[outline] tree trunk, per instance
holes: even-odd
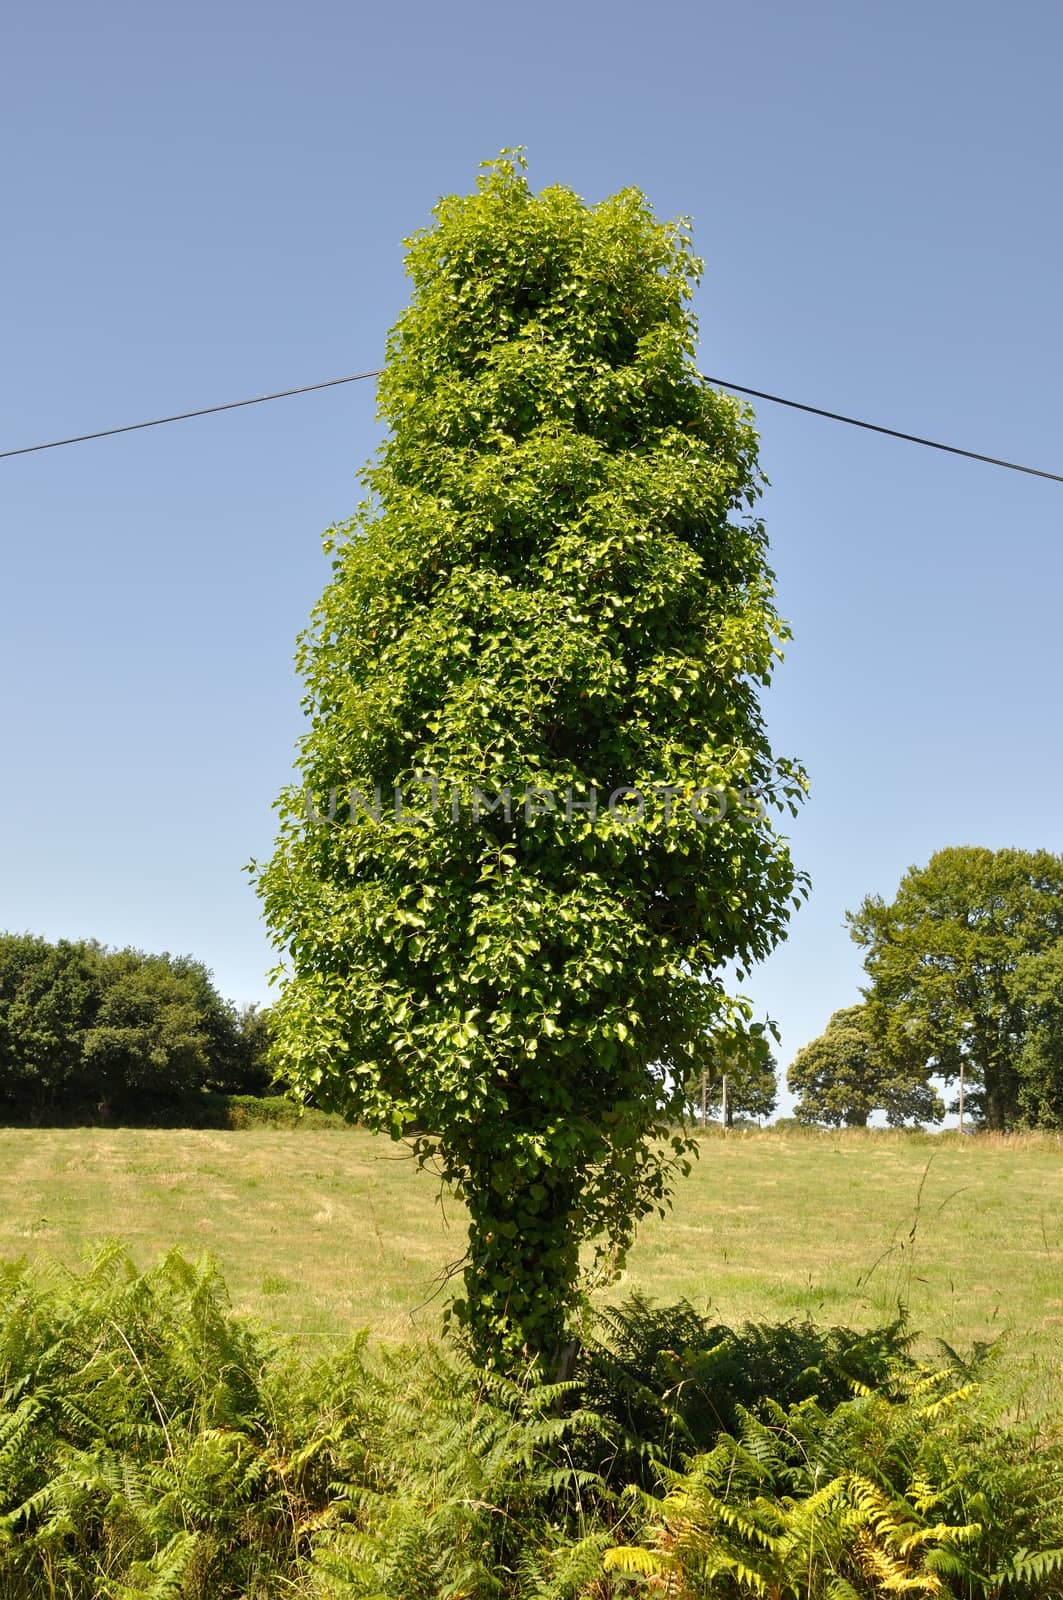
[[[490,1366],[519,1369],[525,1360],[539,1360],[544,1371],[556,1376],[570,1370],[575,1354],[569,1320],[578,1300],[579,1253],[572,1226],[577,1197],[572,1178],[545,1167],[522,1174],[505,1193],[489,1190],[486,1206],[479,1202],[479,1194],[466,1195],[470,1213],[468,1262],[463,1273],[466,1294],[457,1315],[468,1331],[477,1359]]]
[[[1015,1118],[1018,1083],[1017,1074],[1007,1058],[987,1049],[983,1075],[986,1125],[990,1131],[1005,1132]]]
[[[999,1132],[1006,1132],[1006,1108],[1000,1086],[995,1073],[986,1073],[985,1101],[986,1123],[989,1130]]]

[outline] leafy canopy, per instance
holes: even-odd
[[[799,1121],[838,1126],[865,1126],[872,1111],[884,1111],[891,1126],[940,1120],[945,1109],[928,1081],[925,1061],[891,1058],[875,1035],[867,1005],[860,1004],[834,1012],[823,1035],[799,1050],[787,1074],[790,1091],[799,1097],[794,1113]]]
[[[1045,950],[1022,958],[1017,967],[1015,983],[1023,998],[1025,1032],[1018,1056],[1018,1123],[1026,1128],[1063,1129],[1063,941],[1057,941]]]
[[[532,193],[519,158],[507,153],[484,167],[473,195],[446,197],[407,248],[414,297],[391,334],[379,395],[389,437],[363,478],[370,493],[351,521],[327,534],[334,575],[298,648],[309,724],[299,756],[304,787],[283,795],[277,852],[258,875],[269,925],[289,964],[276,1014],[279,1053],[294,1084],[318,1103],[403,1137],[465,1196],[472,1218],[465,1298],[455,1306],[485,1353],[556,1350],[576,1294],[579,1244],[593,1237],[622,1253],[639,1218],[663,1202],[686,1143],[672,1132],[705,1031],[741,1009],[725,992],[720,969],[761,959],[781,936],[799,878],[767,812],[742,797],[750,787],[791,809],[804,784],[799,768],[773,760],[757,703],[786,631],[776,614],[763,525],[749,514],[761,487],[749,410],[697,375],[689,297],[701,270],[684,223],[661,223],[634,188],[591,207],[563,186]],[[618,786],[676,789],[626,809],[605,802]],[[717,787],[712,826],[693,815],[692,791]],[[512,787],[512,814],[479,803]],[[552,791],[527,807],[526,786]]]
[[[705,1042],[700,1069],[687,1081],[687,1098],[697,1115],[703,1105],[707,1114],[714,1115],[724,1111],[724,1087],[726,1079],[726,1125],[731,1126],[736,1115],[759,1118],[770,1116],[775,1111],[778,1095],[777,1064],[768,1039],[769,1032],[778,1040],[774,1023],[747,1023],[743,1018],[742,1025],[717,1033]]]
[[[1047,969],[1037,964],[1063,939],[1063,857],[1047,851],[958,847],[937,851],[925,867],[908,869],[891,904],[871,895],[849,919],[854,940],[865,949],[869,1007],[875,1031],[889,1055],[954,1082],[962,1068],[971,1091],[970,1103],[992,1129],[1004,1129],[1020,1119],[1021,1061]],[[1047,1028],[1049,1019],[1043,1005],[1039,1016]]]
[[[134,1103],[167,1101],[204,1087],[238,1090],[263,1080],[266,1021],[252,1012],[241,1017],[216,991],[209,970],[189,956],[153,955],[131,949],[112,951],[95,942],[49,941],[31,935],[0,933],[0,1104],[41,1115],[107,1103],[113,1110]]]

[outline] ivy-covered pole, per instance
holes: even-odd
[[[272,1017],[290,1080],[318,1103],[413,1142],[464,1198],[471,1218],[464,1294],[452,1308],[485,1361],[556,1356],[577,1300],[581,1244],[621,1256],[640,1217],[663,1206],[690,1144],[677,1127],[706,1032],[742,1015],[720,974],[763,958],[780,937],[802,883],[770,815],[800,797],[801,770],[773,759],[757,703],[786,633],[775,611],[764,529],[750,513],[759,492],[756,437],[747,407],[698,377],[689,297],[701,271],[683,223],[661,223],[634,188],[591,207],[564,186],[532,192],[520,156],[511,151],[482,168],[475,194],[442,199],[431,225],[407,243],[413,298],[391,334],[379,395],[389,437],[364,477],[369,495],[350,522],[326,535],[335,573],[298,648],[309,726],[300,746],[301,785],[283,795],[277,851],[258,876],[269,925],[285,958],[283,991]]]

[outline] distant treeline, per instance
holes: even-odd
[[[239,1009],[218,994],[208,968],[191,957],[109,949],[94,941],[47,941],[31,934],[0,934],[0,1112],[37,1116],[82,1109],[112,1114],[181,1099],[204,1090],[227,1094],[266,1094],[272,1080],[267,1058],[270,1035],[268,1012],[253,1005]]]

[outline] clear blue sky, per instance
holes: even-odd
[[[1062,470],[1060,313],[1063,13],[1051,2],[720,3],[352,6],[325,2],[87,6],[9,9],[0,64],[0,120],[5,158],[0,449],[377,366],[386,331],[407,298],[401,245],[442,193],[471,188],[477,164],[508,145],[527,145],[533,184],[566,182],[589,200],[638,184],[661,215],[690,214],[708,270],[698,301],[703,371],[996,454]],[[354,508],[357,471],[380,439],[370,383],[0,464],[4,785],[0,788],[1,927],[197,954],[235,1000],[264,999],[271,953],[241,864],[271,848],[273,797],[286,780],[301,721],[291,649],[327,576],[319,532]],[[749,991],[783,1026],[782,1064],[856,993],[862,970],[842,919],[869,889],[891,895],[903,870],[948,843],[1062,847],[1058,720],[1063,488],[761,405],[757,409],[780,603],[796,635],[768,704],[776,747],[807,762],[813,794],[793,832],[796,857],[813,875],[813,898]]]

